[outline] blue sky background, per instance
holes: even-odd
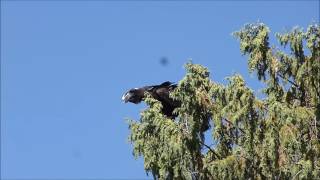
[[[275,32],[283,32],[297,25],[306,28],[308,24],[319,21],[319,1],[272,1],[268,2],[248,1],[221,1],[209,2],[177,1],[173,2],[163,1],[152,2],[140,1],[131,2],[99,1],[92,2],[86,1],[49,1],[45,2],[35,1],[1,1],[1,178],[8,178],[127,178],[148,178],[143,168],[143,159],[135,160],[132,154],[132,148],[127,139],[129,133],[125,117],[139,119],[139,112],[146,106],[121,103],[121,96],[128,89],[145,85],[156,84],[169,80],[178,82],[184,75],[185,71],[183,67],[189,57],[195,62],[209,67],[213,80],[223,82],[225,77],[237,72],[242,74],[251,88],[258,90],[261,86],[254,77],[247,73],[246,58],[240,55],[238,40],[231,36],[232,32],[238,30],[246,23],[260,21],[268,25],[271,30],[272,39]],[[166,67],[159,63],[162,57],[166,57],[169,62]]]

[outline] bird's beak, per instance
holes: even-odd
[[[127,103],[129,99],[130,95],[130,93],[125,93],[122,97],[122,101],[124,101],[124,103]]]

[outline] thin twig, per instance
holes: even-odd
[[[294,175],[296,176],[293,176],[292,180],[294,180],[298,174],[302,172],[302,170],[301,170]]]
[[[279,73],[277,73],[278,76],[287,81],[299,89],[301,89],[301,87],[299,85],[292,81],[286,78],[282,75]]]
[[[211,147],[207,145],[201,141],[200,140],[201,145],[206,146],[204,147],[208,148],[208,150],[212,152],[216,157],[220,158],[220,156],[212,149],[211,148]]]
[[[235,127],[233,123],[229,120],[225,118],[224,119],[225,121]],[[240,128],[238,127],[239,130],[243,133],[245,132]]]

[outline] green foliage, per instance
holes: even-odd
[[[187,73],[170,96],[183,104],[174,111],[178,116],[175,120],[169,119],[161,113],[162,104],[148,95],[144,102],[150,107],[142,112],[140,121],[129,121],[129,128],[131,132],[130,139],[134,147],[133,155],[143,157],[146,171],[152,173],[154,179],[314,179],[320,177],[320,56],[320,28],[318,24],[310,25],[305,33],[300,27],[283,34],[275,34],[283,49],[289,47],[289,55],[279,48],[271,47],[269,40],[269,28],[262,23],[246,24],[240,31],[233,33],[240,41],[240,49],[243,55],[248,55],[248,68],[251,73],[256,72],[258,79],[266,84],[264,89],[265,99],[260,99],[255,96],[254,91],[247,87],[243,78],[237,74],[227,78],[228,83],[223,85],[210,80],[208,69],[200,65],[189,63],[185,65]],[[204,143],[204,135],[205,131],[211,131],[214,145],[210,147]]]

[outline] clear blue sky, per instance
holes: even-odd
[[[127,124],[124,120],[127,116],[138,120],[139,112],[146,106],[121,103],[121,96],[129,88],[158,83],[165,81],[179,81],[184,75],[183,64],[191,57],[194,63],[203,64],[210,69],[212,78],[216,81],[223,82],[223,78],[236,72],[241,73],[253,89],[258,89],[261,85],[247,73],[246,58],[240,55],[238,41],[230,34],[240,28],[246,23],[260,21],[270,26],[272,36],[276,32],[283,32],[297,25],[306,28],[308,24],[319,21],[319,1],[283,1],[259,2],[255,1],[175,2],[152,2],[140,1],[132,2],[74,1],[62,2],[16,1],[18,2],[1,1],[1,178],[148,178],[145,173],[142,159],[135,160],[132,154],[132,148],[127,139],[129,133]],[[169,61],[168,66],[162,66],[158,61],[165,56]]]

